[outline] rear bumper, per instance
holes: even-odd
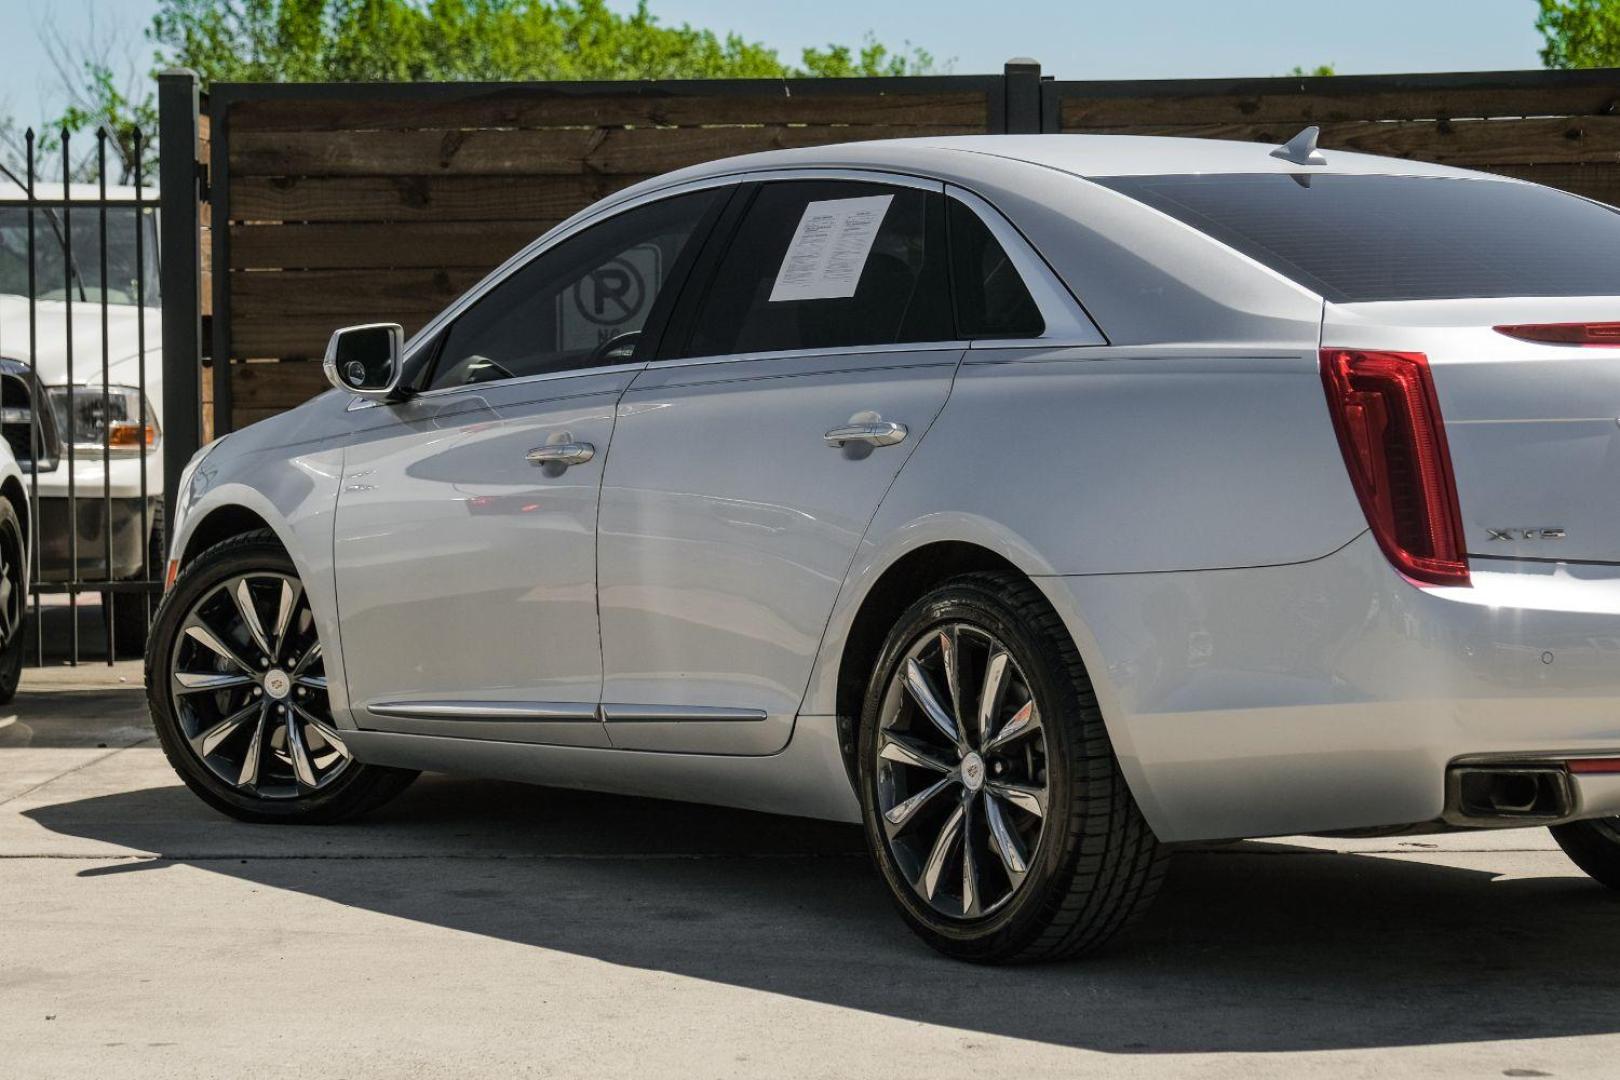
[[[1620,568],[1474,561],[1473,588],[1418,590],[1394,573],[1368,535],[1325,558],[1291,566],[1178,573],[1042,579],[1042,584],[1082,642],[1123,768],[1153,829],[1169,841],[1383,828],[1459,821],[1447,798],[1447,773],[1464,762],[1524,763],[1620,755]],[[1620,776],[1574,776],[1571,819],[1620,814]]]

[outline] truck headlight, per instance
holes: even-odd
[[[64,444],[71,441],[76,451],[101,452],[105,446],[113,456],[134,456],[159,446],[160,432],[155,413],[138,388],[111,384],[105,388],[92,386],[48,387],[46,391],[56,418],[58,430]]]

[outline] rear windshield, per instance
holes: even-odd
[[[1336,302],[1535,296],[1620,295],[1620,212],[1559,191],[1504,181],[1400,176],[1344,175],[1235,174],[1097,178],[1096,182],[1167,213]]]

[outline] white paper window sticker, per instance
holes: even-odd
[[[772,302],[854,297],[862,272],[893,195],[882,195],[810,202],[807,206],[787,249],[768,301]]]

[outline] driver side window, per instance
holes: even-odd
[[[627,362],[634,357],[642,329],[677,261],[721,192],[713,189],[673,197],[623,212],[552,247],[494,287],[454,320],[441,340],[426,389],[436,389]]]

